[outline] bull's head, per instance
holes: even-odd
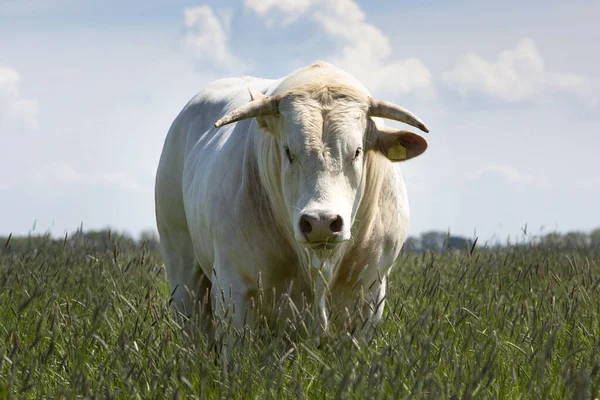
[[[350,230],[360,203],[366,165],[366,152],[378,152],[393,162],[408,160],[426,151],[427,143],[424,138],[412,132],[377,126],[370,117],[381,117],[403,122],[428,132],[426,125],[410,112],[394,104],[374,99],[350,87],[344,86],[308,85],[291,88],[282,94],[269,97],[250,89],[252,101],[230,112],[215,123],[216,127],[249,118],[256,118],[260,126],[278,139],[281,162],[281,184],[288,215],[298,242],[307,244],[314,249],[328,249],[350,239]]]

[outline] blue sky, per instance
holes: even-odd
[[[597,50],[600,37],[600,3],[591,1],[484,2],[305,0],[163,1],[0,0],[0,234],[24,234],[31,230],[61,235],[82,223],[88,229],[110,226],[133,233],[154,227],[153,178],[166,132],[183,105],[210,80],[228,76],[250,75],[277,78],[316,60],[328,60],[356,75],[377,96],[397,103],[418,114],[431,128],[429,149],[423,156],[402,165],[411,205],[412,235],[434,228],[489,239],[523,236],[520,228],[527,224],[530,233],[591,229],[600,225],[600,159],[600,54]]]

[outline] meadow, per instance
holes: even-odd
[[[185,322],[173,316],[169,303],[170,291],[158,252],[149,246],[126,243],[113,236],[102,249],[85,242],[84,237],[61,240],[38,238],[17,240],[4,238],[0,246],[0,399],[13,398],[360,398],[489,398],[508,399],[531,398],[598,398],[600,390],[600,248],[588,246],[564,250],[538,245],[484,249],[476,248],[450,252],[403,253],[392,272],[384,319],[370,339],[357,332],[334,332],[319,346],[308,337],[256,328],[237,335],[230,331],[230,339],[236,341],[231,362],[224,368],[218,352],[194,321]]]

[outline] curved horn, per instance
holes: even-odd
[[[399,121],[415,127],[427,133],[429,132],[428,127],[416,116],[407,110],[395,104],[385,101],[375,99],[370,97],[369,100],[368,116],[379,117]]]
[[[250,102],[233,110],[215,122],[214,126],[218,128],[233,122],[260,116],[275,115],[279,114],[278,106],[281,96],[279,95],[268,97],[249,88],[252,99]]]

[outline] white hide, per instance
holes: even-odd
[[[368,302],[381,305],[377,311],[365,304],[364,310],[376,321],[381,318],[387,277],[407,235],[409,212],[405,189],[399,168],[381,154],[369,149],[365,141],[368,119],[366,109],[353,102],[336,105],[327,114],[319,109],[319,103],[303,104],[302,96],[281,100],[279,116],[245,120],[218,128],[214,128],[215,121],[230,111],[251,101],[248,87],[267,96],[284,93],[310,85],[345,85],[353,88],[366,98],[368,91],[350,75],[329,64],[318,63],[276,81],[247,77],[220,80],[212,83],[189,102],[175,120],[166,139],[156,178],[156,216],[162,251],[176,307],[189,315],[194,309],[189,293],[202,297],[209,291],[213,314],[220,315],[235,302],[234,323],[239,327],[252,320],[252,306],[261,285],[267,293],[285,294],[293,281],[291,299],[296,301],[316,287],[318,314],[323,326],[327,325],[327,290],[338,307],[351,307],[361,290]],[[330,250],[312,250],[298,230],[298,220],[303,213],[312,210],[326,210],[341,216],[344,222],[339,244]],[[364,149],[357,162],[348,159],[348,154],[355,154],[358,146]],[[293,162],[289,163],[284,147],[295,153]],[[305,134],[309,129],[327,130],[322,133]],[[326,281],[313,286],[310,281],[315,278]],[[259,126],[258,121],[268,127],[269,132]]]

